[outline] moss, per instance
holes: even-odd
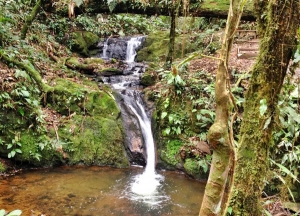
[[[219,11],[224,11],[224,14],[227,14],[229,9],[230,3],[230,1],[226,0],[204,0],[201,4],[201,8],[202,10]],[[251,1],[247,1],[245,5],[244,11],[247,13],[252,13],[253,9],[253,2]]]
[[[78,32],[74,32],[71,34],[72,46],[72,50],[76,51],[85,56],[90,56],[89,51],[88,49],[90,48],[94,45],[99,41],[99,37],[93,33],[91,32],[86,32],[76,31]]]
[[[59,145],[55,139],[51,139],[51,138],[44,134],[40,135],[36,135],[33,131],[29,130],[20,134],[20,141],[22,145],[20,148],[22,152],[21,154],[16,154],[16,159],[20,161],[25,161],[37,166],[51,166],[57,164],[61,164],[63,161],[63,157],[62,153],[58,150]]]
[[[69,115],[74,112],[79,113],[88,113],[92,115],[99,115],[108,118],[115,119],[120,115],[120,111],[113,97],[109,92],[111,90],[100,91],[97,85],[93,82],[87,80],[83,81],[83,84],[79,84],[62,78],[58,78],[54,80],[56,84],[55,89],[57,93],[52,94],[48,100],[51,106],[58,112],[64,115]]]
[[[182,141],[178,140],[172,140],[168,142],[165,149],[161,151],[161,152],[160,156],[163,161],[170,165],[175,166],[179,163],[181,162],[179,155],[178,157],[179,151],[180,149],[183,144]]]
[[[157,75],[154,71],[148,70],[144,73],[143,74],[141,78],[141,84],[145,86],[151,86],[155,84],[157,80]]]
[[[122,131],[120,127],[120,120],[116,121],[111,119],[98,116],[91,117],[87,116],[75,116],[68,122],[66,122],[64,127],[59,129],[59,136],[68,142],[68,145],[62,147],[68,153],[69,163],[74,164],[83,163],[89,165],[93,164],[98,165],[110,165],[118,167],[129,167],[129,162],[127,158],[123,144],[123,138]]]
[[[5,172],[7,168],[6,168],[5,164],[0,161],[0,173],[4,173]]]
[[[208,176],[208,172],[206,173],[204,173],[203,169],[200,167],[199,162],[198,160],[190,158],[188,158],[185,160],[184,167],[186,173],[194,178],[199,179],[206,179]]]
[[[140,62],[146,60],[152,62],[160,61],[164,61],[166,57],[166,55],[168,51],[168,47],[169,35],[167,31],[158,31],[150,33],[146,39],[144,47],[139,51],[138,52],[137,56],[136,61]]]

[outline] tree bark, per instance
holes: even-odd
[[[169,46],[168,54],[166,59],[165,66],[166,69],[170,69],[173,62],[174,51],[175,45],[175,38],[176,18],[176,12],[175,5],[172,5],[171,8],[170,12],[171,14],[171,24],[169,36],[169,43],[168,48]]]
[[[244,1],[236,0],[230,0],[230,9],[228,15],[227,22],[220,55],[220,59],[216,76],[215,90],[216,102],[216,117],[214,123],[209,130],[208,135],[208,141],[213,146],[214,150],[212,158],[212,163],[209,178],[205,189],[205,193],[200,211],[199,216],[225,215],[227,208],[228,193],[231,191],[231,182],[228,175],[231,168],[232,170],[235,163],[235,151],[234,146],[228,131],[229,109],[232,104],[229,79],[228,69],[227,67],[229,55],[232,45],[236,29],[239,23],[242,12]],[[226,188],[227,181],[229,181],[228,187]]]
[[[239,138],[240,136],[237,154],[238,158],[234,176],[235,181],[230,205],[233,209],[233,215],[253,216],[262,215],[261,196],[264,186],[265,177],[268,170],[268,161],[269,151],[272,141],[272,133],[274,126],[274,121],[279,94],[285,77],[288,65],[296,45],[296,31],[299,27],[300,9],[300,5],[299,0],[277,0],[267,1],[255,0],[255,8],[258,13],[259,38],[261,38],[259,55],[253,68],[248,90],[245,97],[243,120],[240,131]],[[262,101],[266,101],[267,111],[260,113],[260,109]]]
[[[42,0],[38,0],[32,11],[28,17],[27,18],[21,31],[21,38],[23,41],[26,37],[27,32],[29,27],[30,27],[32,23],[39,11],[41,7],[41,4]]]

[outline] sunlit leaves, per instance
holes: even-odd
[[[260,105],[259,109],[260,113],[260,116],[263,116],[267,110],[267,106],[266,99],[261,99],[260,101]]]

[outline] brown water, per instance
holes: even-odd
[[[62,167],[53,169],[39,170],[27,172],[14,176],[1,179],[0,188],[0,208],[9,211],[16,209],[21,209],[24,215],[36,215],[43,213],[47,215],[96,215],[107,216],[111,215],[122,216],[163,216],[167,215],[182,216],[189,216],[198,215],[204,191],[205,185],[197,181],[188,178],[181,174],[167,171],[159,172],[164,178],[156,196],[150,199],[154,202],[148,202],[149,200],[137,197],[130,191],[130,185],[136,175],[141,174],[143,170],[139,168],[122,169],[118,169],[103,167]]]

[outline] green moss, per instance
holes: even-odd
[[[63,159],[62,152],[58,151],[57,149],[60,145],[57,141],[56,139],[52,139],[46,135],[45,134],[41,135],[36,135],[33,131],[29,130],[24,132],[20,134],[20,141],[22,145],[20,148],[22,152],[23,153],[17,154],[16,155],[16,159],[20,161],[24,161],[28,162],[37,166],[49,166],[62,163]]]
[[[166,57],[168,50],[169,33],[166,31],[156,31],[149,34],[146,39],[144,47],[138,52],[136,61],[137,60],[138,62],[143,61],[148,61],[153,62],[160,61],[164,61]]]
[[[204,0],[201,4],[201,9],[205,10],[220,11],[224,11],[225,14],[227,14],[229,9],[230,3],[230,1],[226,0]],[[245,5],[244,11],[248,13],[253,10],[253,2],[251,1],[247,1]]]
[[[143,74],[141,78],[141,84],[145,86],[151,86],[155,84],[157,80],[157,76],[155,72],[150,70],[148,70],[144,73]]]
[[[163,151],[162,149],[161,156],[160,154],[162,160],[168,164],[174,166],[179,163],[181,162],[179,155],[178,157],[179,151],[180,149],[183,144],[182,141],[178,140],[170,140],[172,141],[168,142],[166,147]]]
[[[99,37],[91,32],[86,32],[76,31],[78,32],[73,32],[71,35],[72,45],[73,43],[72,48],[73,50],[78,52],[83,55],[88,56],[89,56],[89,51],[88,49],[94,45],[99,41]]]
[[[67,140],[69,144],[65,146],[63,146],[64,150],[68,152],[69,162],[71,164],[83,163],[89,165],[93,164],[100,165],[110,165],[118,167],[128,167],[129,163],[125,151],[123,144],[123,135],[120,126],[120,120],[116,121],[98,116],[94,117],[75,116],[68,122],[66,122],[64,127],[59,130],[59,135],[62,139]]]
[[[0,160],[0,173],[4,173],[6,171],[6,167],[5,164],[3,164]]]
[[[187,158],[185,161],[184,166],[185,172],[189,175],[197,179],[204,179],[208,177],[208,172],[206,173],[204,173],[203,169],[200,165],[198,160],[190,158]]]

